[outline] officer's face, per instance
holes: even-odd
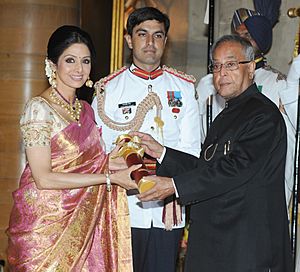
[[[239,64],[237,69],[232,71],[224,67],[224,65],[221,66],[221,71],[213,73],[213,79],[214,85],[219,94],[226,100],[228,100],[239,95],[244,91],[251,85],[255,69],[255,62],[254,61],[244,64]],[[223,64],[227,62],[234,62],[247,61],[243,51],[243,47],[239,43],[235,42],[223,42],[220,46],[216,48],[214,53],[213,60],[215,64]]]
[[[147,71],[151,71],[156,68],[160,65],[161,58],[163,54],[167,38],[166,39],[164,24],[159,22],[155,20],[147,20],[138,25],[133,28],[132,36],[128,35],[125,36],[128,45],[131,50],[132,48],[133,60],[134,64],[143,69]]]

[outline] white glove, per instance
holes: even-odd
[[[288,87],[297,86],[299,85],[300,73],[300,54],[295,58],[294,58],[289,70],[287,77],[287,83]]]
[[[202,77],[196,88],[197,93],[199,98],[199,100],[198,100],[200,105],[204,103],[205,105],[206,103],[206,101],[209,95],[215,95],[216,93],[216,91],[213,84],[213,75],[211,74],[207,74],[206,76]]]

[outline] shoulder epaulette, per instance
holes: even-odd
[[[117,76],[122,73],[129,68],[127,66],[123,66],[123,67],[113,72],[107,76],[102,78],[98,81],[97,81],[94,86],[95,92],[94,90],[93,99],[97,94],[98,92],[102,93],[104,90],[104,88],[107,83],[108,82]]]
[[[191,75],[189,75],[181,71],[179,71],[174,68],[168,67],[164,65],[163,65],[162,69],[167,72],[176,76],[182,79],[191,83],[195,83],[196,81],[195,77]]]
[[[285,74],[281,73],[281,72],[274,68],[269,65],[265,65],[264,68],[265,70],[270,71],[271,71],[277,74],[277,80],[276,78],[277,82],[279,80],[286,80],[286,78],[287,78]]]

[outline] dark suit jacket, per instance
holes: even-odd
[[[276,106],[267,98],[258,92],[256,85],[252,85],[239,96],[228,101],[226,107],[217,117],[213,123],[206,139],[199,159],[184,153],[168,148],[162,163],[157,170],[157,175],[173,177],[179,195],[179,199],[183,205],[191,205],[190,218],[190,229],[185,272],[287,272],[292,271],[292,258],[290,247],[284,189],[284,179],[286,148],[286,131],[283,119]]]

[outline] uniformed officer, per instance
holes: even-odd
[[[287,207],[289,204],[293,186],[295,135],[295,127],[291,124],[295,114],[293,110],[297,104],[297,95],[294,89],[287,90],[286,76],[281,73],[267,64],[265,55],[271,47],[272,43],[272,26],[268,18],[255,11],[243,8],[240,8],[234,12],[232,20],[232,32],[249,40],[254,48],[256,67],[254,80],[260,92],[262,93],[275,103],[282,113],[287,127],[288,143],[286,162],[285,183]],[[197,87],[199,99],[200,119],[201,141],[203,144],[207,131],[207,113],[206,108],[207,98],[212,94],[212,120],[225,108],[225,100],[218,94],[213,86],[212,79],[212,74],[208,74],[201,79]]]
[[[134,11],[128,18],[126,39],[128,46],[132,51],[133,61],[130,67],[124,67],[96,83],[97,95],[92,104],[95,114],[97,124],[102,127],[104,141],[107,145],[107,152],[111,149],[118,136],[127,132],[137,130],[150,134],[162,144],[180,150],[198,157],[200,152],[200,136],[198,104],[195,98],[194,77],[161,65],[161,60],[167,39],[167,35],[169,27],[169,17],[153,7],[145,7]],[[183,228],[185,224],[185,218],[184,210],[175,200],[165,206],[163,201],[142,202],[134,195],[128,197],[130,218],[132,230],[134,272],[151,272],[155,271],[174,272],[176,268],[176,260]]]

